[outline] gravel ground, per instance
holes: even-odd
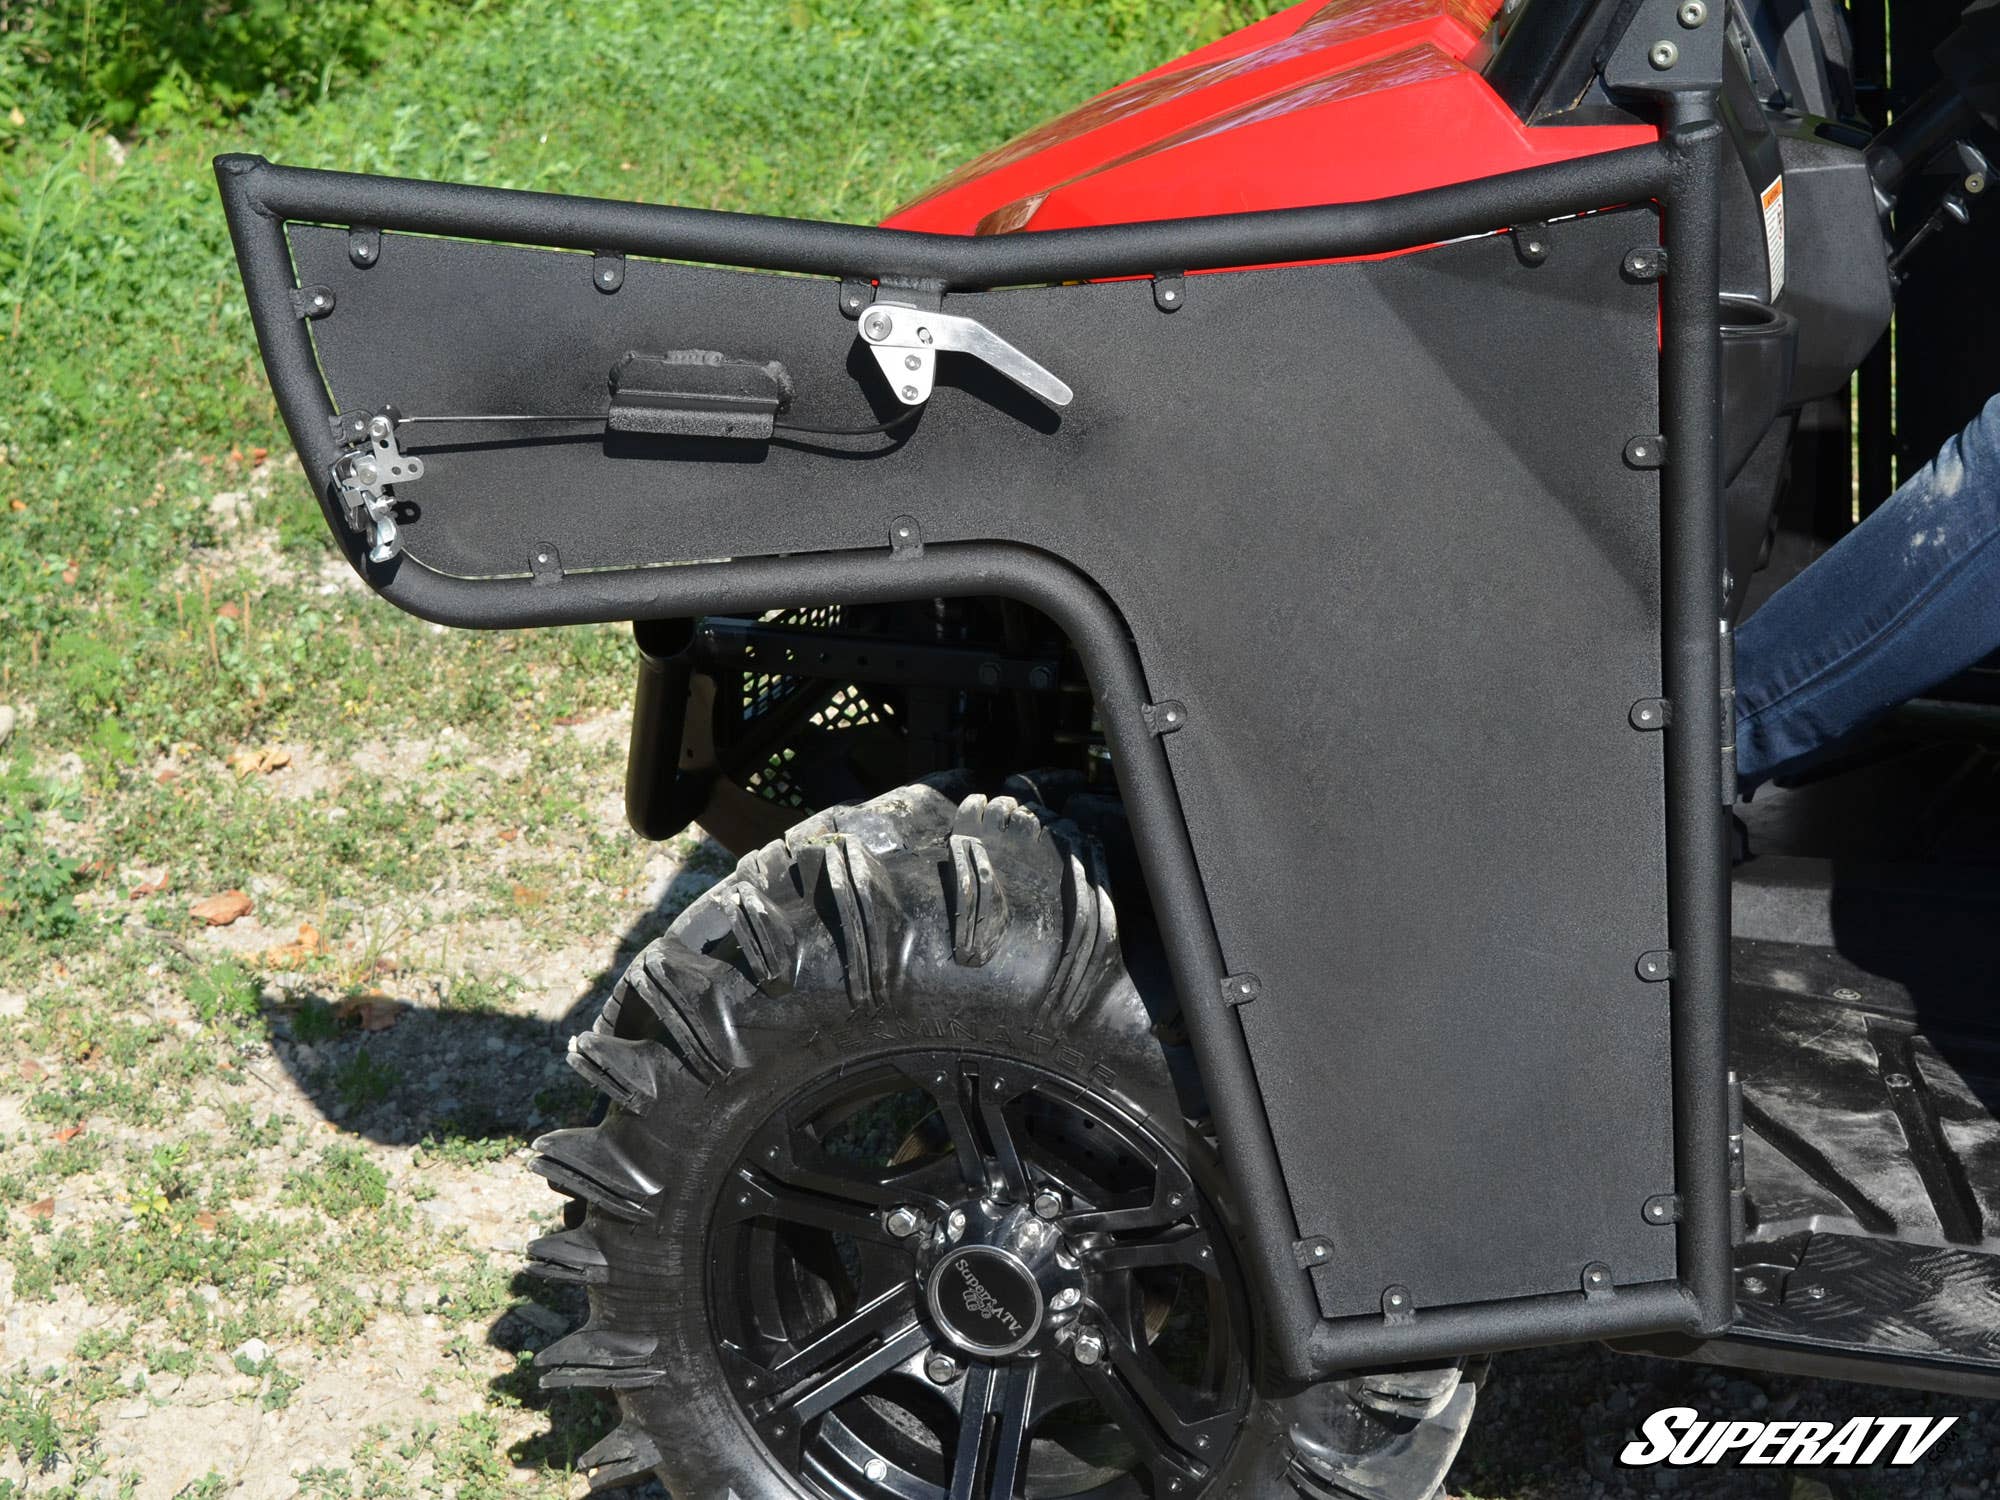
[[[240,1035],[182,1113],[150,1123],[97,1112],[64,1151],[94,1142],[114,1162],[221,1147],[235,1174],[225,1215],[296,1224],[298,1243],[275,1297],[257,1303],[235,1286],[200,1280],[150,1301],[79,1273],[28,1295],[15,1285],[33,1259],[0,1260],[0,1369],[75,1418],[43,1462],[15,1446],[0,1454],[0,1493],[176,1498],[437,1495],[443,1500],[582,1494],[570,1462],[609,1425],[599,1398],[540,1394],[526,1361],[581,1318],[580,1298],[515,1275],[524,1241],[554,1225],[554,1196],[525,1167],[527,1141],[590,1107],[562,1062],[564,1041],[592,1017],[625,955],[659,930],[727,861],[712,845],[655,853],[632,886],[583,891],[587,904],[624,913],[615,939],[564,938],[570,920],[533,905],[512,916],[455,909],[450,890],[436,892],[423,948],[450,958],[404,962],[332,1033],[302,1041],[300,1016],[318,1001],[314,976],[283,971],[266,977],[258,1031]],[[1993,1404],[1846,1384],[1729,1372],[1585,1347],[1522,1353],[1497,1360],[1450,1493],[1479,1500],[1602,1500],[1670,1493],[1712,1500],[1857,1500],[1894,1496],[1970,1500],[1995,1493]],[[1706,1416],[1833,1420],[1876,1414],[1958,1415],[1960,1421],[1917,1471],[1620,1470],[1615,1457],[1638,1420],[1667,1405],[1692,1405]],[[142,1234],[150,1220],[129,1166],[66,1172],[45,1204],[8,1203],[3,1223],[29,1250],[67,1232],[107,1226]],[[58,1088],[91,1062],[22,1049],[34,1016],[28,994],[0,991],[0,1036],[16,1030],[15,1062],[0,1086],[0,1166],[55,1149],[20,1079]],[[382,1204],[362,1216],[311,1216],[287,1185],[327,1145],[357,1151],[382,1174]],[[280,898],[264,897],[271,910],[172,943],[196,961],[268,952],[294,930]],[[121,1001],[169,1037],[207,1038],[166,953],[151,989]],[[521,841],[477,837],[455,855],[471,869],[521,874]],[[372,1264],[344,1250],[370,1215],[403,1227]],[[341,779],[304,746],[286,771],[319,786]],[[621,719],[573,730],[585,749],[618,740]],[[563,840],[548,839],[533,878],[546,882]],[[505,975],[507,984],[466,1001],[477,975]],[[419,763],[406,746],[355,752]],[[196,1302],[205,1336],[182,1330]]]
[[[522,994],[505,1011],[451,1012],[405,985],[392,1026],[304,1045],[275,1031],[242,1051],[239,1079],[224,1092],[264,1107],[303,1137],[356,1143],[387,1175],[389,1195],[414,1204],[422,1248],[368,1300],[361,1332],[325,1346],[309,1339],[269,1346],[270,1364],[298,1386],[275,1408],[259,1348],[210,1353],[189,1369],[149,1374],[140,1348],[97,1411],[88,1494],[118,1494],[112,1475],[140,1475],[128,1492],[147,1500],[220,1492],[273,1500],[300,1494],[582,1493],[564,1463],[604,1427],[605,1411],[593,1398],[550,1402],[536,1391],[523,1360],[575,1323],[576,1300],[511,1274],[524,1240],[552,1224],[552,1194],[524,1168],[526,1139],[574,1109],[561,1044],[593,1012],[603,985],[582,948],[530,961]],[[1669,1493],[1709,1500],[1850,1500],[1901,1495],[1966,1500],[1993,1494],[1995,1408],[1990,1404],[1844,1384],[1722,1371],[1581,1347],[1520,1353],[1497,1361],[1450,1493],[1487,1500],[1601,1500]],[[1636,1422],[1655,1409],[1684,1403],[1710,1416],[1835,1420],[1874,1414],[1958,1415],[1962,1420],[1916,1471],[1619,1470],[1615,1456]],[[0,1336],[6,1366],[64,1377],[81,1340],[122,1320],[116,1305],[66,1289],[47,1302],[13,1296],[11,1267],[0,1261]],[[424,1085],[357,1108],[328,1083],[363,1046],[380,1066]],[[54,1198],[54,1226],[130,1214],[117,1191],[84,1177]],[[75,1474],[80,1451],[31,1471],[16,1452],[0,1457],[0,1492],[58,1493]],[[246,1154],[265,1201],[299,1156],[296,1135]],[[484,1145],[467,1160],[435,1147],[439,1121],[478,1119]],[[707,877],[680,879],[663,863],[652,872],[675,906]],[[21,1123],[17,1101],[0,1094],[0,1137]],[[178,1124],[193,1131],[221,1123],[212,1105]],[[192,1293],[226,1307],[231,1289],[201,1286]]]
[[[79,902],[87,935],[0,985],[0,1496],[496,1500],[581,1494],[573,1459],[609,1427],[609,1404],[592,1394],[541,1394],[531,1356],[581,1320],[581,1298],[516,1274],[523,1244],[554,1225],[556,1198],[524,1167],[534,1135],[585,1119],[593,1102],[562,1063],[566,1038],[588,1024],[625,961],[729,864],[717,846],[692,838],[646,850],[624,832],[619,791],[627,711],[602,705],[555,721],[533,696],[506,729],[371,723],[346,739],[300,735],[270,746],[177,746],[105,797],[80,789],[41,822],[48,843],[95,871]],[[1994,1494],[1994,1405],[1828,1382],[1748,1375],[1574,1347],[1498,1360],[1450,1493],[1479,1500],[1602,1500],[1670,1493],[1721,1500],[1969,1500]],[[1961,1419],[1917,1471],[1620,1470],[1616,1455],[1638,1420],[1670,1404],[1718,1417],[1836,1420],[1878,1414],[1956,1415]],[[465,677],[509,661],[507,641],[474,658],[441,633],[405,633],[412,669]],[[143,832],[190,807],[233,832],[200,858]],[[51,786],[86,788],[75,752],[42,742],[30,711],[12,727]],[[350,818],[370,824],[332,897],[307,853]],[[252,910],[220,927],[190,920],[190,904],[236,883]],[[258,531],[239,535],[228,564],[253,576],[282,572]],[[312,596],[345,606],[354,582],[331,568]]]

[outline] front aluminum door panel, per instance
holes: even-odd
[[[978,318],[1075,388],[1074,405],[1055,411],[966,356],[943,355],[927,409],[895,434],[739,443],[605,434],[607,374],[625,353],[701,349],[785,364],[797,391],[789,420],[855,427],[901,411],[830,281],[633,259],[607,295],[588,255],[389,233],[362,263],[344,227],[290,227],[298,283],[332,292],[335,310],[310,325],[329,391],[339,409],[397,407],[404,415],[577,414],[572,424],[406,428],[426,475],[404,491],[403,542],[417,564],[465,579],[560,573],[886,546],[906,518],[922,543],[1004,539],[1053,553],[1095,580],[1127,622],[1153,696],[1186,706],[1165,747],[1229,972],[1256,978],[1241,1015],[1324,1314],[1379,1316],[1393,1287],[1421,1309],[1575,1290],[1591,1265],[1625,1286],[1676,1278],[1674,1226],[1646,1220],[1643,1205],[1675,1190],[1668,986],[1641,978],[1638,959],[1667,945],[1662,736],[1634,727],[1632,704],[1661,695],[1660,476],[1625,462],[1628,439],[1660,430],[1656,289],[1620,275],[1626,251],[1659,240],[1650,207],[1556,223],[1538,265],[1497,234],[1381,260],[1192,276],[1171,313],[1143,280],[945,295],[944,308]]]

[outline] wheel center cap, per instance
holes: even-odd
[[[1042,1324],[1045,1308],[1041,1289],[1029,1267],[1010,1250],[988,1245],[969,1245],[953,1250],[938,1261],[927,1278],[930,1309],[941,1330],[966,1353],[988,1358],[1001,1358],[1017,1353],[1032,1343]]]

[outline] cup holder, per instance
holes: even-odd
[[[1795,317],[1755,298],[1726,293],[1720,298],[1721,366],[1721,430],[1719,435],[1725,484],[1735,479],[1769,428],[1790,403],[1799,332]]]

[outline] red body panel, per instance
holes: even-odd
[[[1469,63],[1500,0],[1310,0],[1108,92],[975,160],[884,221],[891,227],[957,233],[1003,233],[1357,201],[1409,192],[1652,141],[1657,133],[1647,126],[1524,127]]]

